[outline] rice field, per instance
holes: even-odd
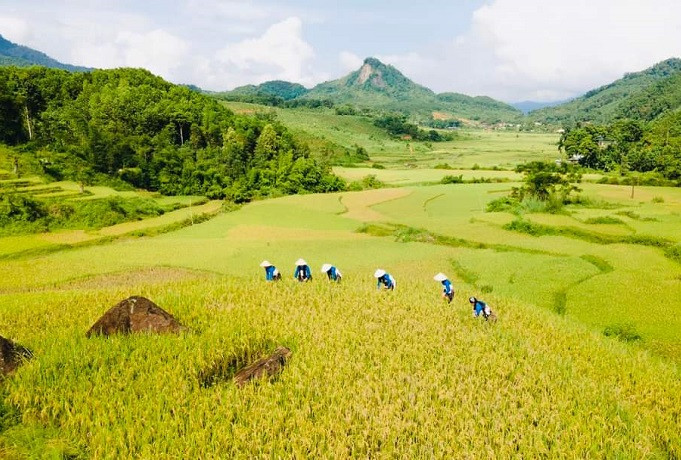
[[[1,384],[0,456],[11,458],[52,457],[90,458],[289,457],[357,458],[547,457],[674,458],[681,455],[681,382],[678,364],[678,322],[681,265],[664,257],[659,248],[626,244],[604,245],[567,237],[534,237],[501,228],[514,216],[484,212],[485,203],[507,191],[507,184],[468,184],[386,189],[327,195],[295,196],[253,203],[198,224],[155,236],[130,238],[0,261],[0,332],[34,351],[34,358]],[[140,335],[85,339],[85,332],[108,308],[130,295],[146,295],[188,327],[188,331],[170,336]],[[570,216],[532,216],[547,225],[608,225],[584,223],[596,213],[628,212],[614,233],[646,231],[637,225],[678,226],[675,189],[651,191],[666,196],[662,202],[623,200],[616,209],[579,209]],[[278,377],[239,388],[232,384],[229,363],[244,364],[273,350],[279,344],[291,348],[292,358]],[[459,239],[457,245],[357,232],[365,225],[401,225]],[[644,339],[627,344],[602,333],[614,320],[632,322]],[[476,294],[492,305],[500,320],[493,325],[472,317],[467,297]],[[647,314],[638,300],[648,289],[675,314],[665,317]],[[432,275],[440,270],[450,275],[457,291],[453,304],[446,304]],[[372,273],[378,266],[391,272],[399,284],[394,292],[377,291]],[[294,260],[304,256],[313,268],[313,282],[300,284],[293,280]],[[285,279],[268,285],[258,263],[265,258],[276,264]],[[330,285],[318,270],[327,261],[343,270],[343,283]],[[589,185],[588,193],[601,200],[614,191],[610,186]],[[204,376],[222,368],[209,382]],[[555,312],[558,299],[565,311]]]
[[[669,249],[681,245],[681,189],[637,186],[633,200],[630,187],[582,183],[587,202],[556,215],[527,213],[520,218],[540,233],[533,235],[512,226],[519,215],[486,211],[487,202],[508,194],[514,182],[434,185],[445,175],[518,181],[512,165],[534,159],[554,159],[556,135],[485,131],[459,132],[456,142],[428,145],[389,139],[360,117],[314,117],[303,110],[286,112],[286,123],[342,146],[363,145],[383,168],[337,168],[335,172],[352,181],[373,173],[392,188],[322,195],[304,195],[254,202],[230,212],[219,212],[223,204],[198,197],[151,197],[164,206],[186,206],[161,216],[90,231],[74,230],[0,238],[0,334],[32,350],[34,358],[0,383],[0,458],[680,458],[681,453],[681,263]],[[139,335],[86,338],[84,333],[108,309],[130,295],[146,295],[188,328],[178,335]],[[83,198],[76,183],[44,183],[33,177],[15,185],[9,171],[1,172],[0,185],[66,200],[139,195],[93,186]],[[279,376],[237,388],[231,381],[237,369],[273,351],[279,344],[291,348],[292,356]],[[473,294],[490,303],[499,319],[495,324],[472,317],[468,297]],[[444,271],[457,289],[453,303],[446,304],[432,275]],[[313,282],[300,284],[293,280],[294,261],[302,256],[312,265]],[[398,280],[395,292],[377,291],[373,271],[380,266]],[[260,263],[264,258],[274,262],[284,277],[279,283],[266,283]],[[331,262],[344,272],[341,284],[330,284],[318,267]],[[456,169],[434,169],[443,162]]]

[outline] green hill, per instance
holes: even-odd
[[[275,80],[256,85],[245,85],[226,92],[214,93],[214,95],[222,99],[233,101],[256,103],[271,105],[279,105],[284,102],[291,100],[306,94],[309,90],[302,85],[294,83],[279,80]]]
[[[586,121],[600,123],[607,123],[617,118],[630,117],[638,119],[649,120],[655,117],[665,109],[678,107],[681,100],[681,94],[678,77],[681,73],[681,59],[673,58],[661,62],[643,71],[627,74],[622,78],[602,87],[590,91],[582,96],[562,105],[533,111],[530,115],[530,119],[547,123],[564,124]]]
[[[408,113],[412,118],[422,122],[430,120],[462,119],[485,123],[492,123],[516,121],[522,117],[522,112],[509,105],[484,96],[472,97],[456,93],[437,94],[431,90],[412,81],[391,65],[387,65],[375,58],[367,58],[359,69],[339,79],[322,83],[309,90],[298,84],[281,81],[270,81],[257,86],[252,85],[243,86],[227,92],[211,94],[225,100],[289,107],[350,106],[360,109]]]
[[[0,35],[0,66],[9,66],[26,67],[35,65],[66,70],[74,72],[86,72],[92,70],[91,68],[70,65],[62,63],[52,58],[41,52],[25,46],[19,45],[7,40]]]
[[[521,116],[521,112],[507,104],[485,97],[472,97],[455,93],[445,93],[438,95],[428,88],[414,83],[393,66],[385,64],[374,58],[366,58],[361,68],[340,79],[319,84],[304,96],[305,98],[330,100],[337,104],[351,104],[356,106],[406,112],[421,118],[431,118],[434,112],[440,112],[439,117],[463,118],[490,123],[516,120]]]

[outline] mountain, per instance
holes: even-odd
[[[66,70],[73,72],[86,72],[94,69],[71,65],[62,63],[52,58],[41,52],[28,47],[16,44],[7,40],[0,34],[0,66],[10,66],[25,67],[35,65]]]
[[[611,83],[590,91],[580,97],[558,106],[536,110],[529,115],[531,119],[545,123],[562,124],[568,124],[586,121],[600,123],[607,123],[617,118],[632,116],[643,119],[650,118],[650,114],[655,112],[656,108],[655,104],[664,99],[669,92],[678,93],[676,107],[681,106],[681,91],[678,86],[679,81],[678,76],[681,72],[681,59],[673,58],[661,62],[643,71],[627,74],[622,78]],[[673,98],[667,103],[674,103]],[[647,104],[654,104],[647,108]]]
[[[570,99],[565,100],[556,101],[548,102],[524,101],[512,103],[510,105],[526,114],[536,110],[544,108],[557,106],[565,103],[570,101]]]
[[[337,104],[350,104],[355,106],[407,112],[420,117],[461,118],[493,123],[501,121],[514,121],[522,115],[520,111],[506,104],[487,97],[472,97],[456,93],[436,94],[431,90],[412,81],[391,65],[387,65],[375,58],[370,57],[365,60],[359,69],[340,79],[319,84],[302,97],[304,98],[329,100]]]
[[[339,103],[354,103],[371,102],[371,106],[378,106],[393,105],[396,101],[403,102],[412,102],[417,98],[432,99],[436,96],[433,91],[411,81],[391,65],[386,65],[374,58],[367,58],[359,69],[340,79],[319,84],[306,94],[306,98],[329,99]]]
[[[317,107],[321,105],[332,106],[350,105],[354,107],[408,113],[419,121],[457,119],[472,120],[487,123],[517,121],[522,117],[522,113],[509,105],[484,96],[473,97],[456,93],[447,93],[437,94],[431,90],[412,81],[391,65],[387,65],[375,58],[370,57],[365,60],[359,69],[339,79],[322,83],[309,90],[298,84],[281,81],[272,81],[257,85],[247,85],[225,92],[212,94],[222,99],[273,105]]]

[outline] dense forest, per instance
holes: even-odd
[[[582,96],[563,104],[533,111],[528,115],[531,120],[555,125],[574,124],[578,122],[609,123],[618,118],[627,118],[651,120],[659,115],[665,110],[679,107],[681,97],[679,87],[681,71],[681,59],[672,58],[661,62],[643,71],[627,74],[622,78],[606,85],[589,91]]]
[[[622,119],[604,125],[585,124],[566,129],[562,135],[559,144],[560,149],[583,166],[597,170],[616,171],[625,174],[631,171],[660,173],[665,179],[681,184],[681,112],[675,110],[664,115],[651,122],[646,122],[628,119]]]
[[[198,194],[241,202],[259,196],[340,190],[346,185],[320,159],[314,158],[307,147],[296,140],[286,128],[268,115],[249,117],[236,115],[213,99],[181,86],[171,84],[142,69],[95,70],[87,73],[74,73],[41,67],[18,68],[0,67],[0,141],[14,148],[19,162],[37,161],[45,173],[57,179],[72,179],[87,183],[108,178],[126,182],[134,186],[167,194]]]

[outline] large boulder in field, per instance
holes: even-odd
[[[32,358],[32,354],[30,350],[13,342],[10,340],[0,336],[0,378],[5,375],[12,373],[23,361]]]
[[[185,329],[173,316],[145,297],[137,296],[132,296],[120,302],[105,313],[90,329],[86,334],[87,338],[93,335],[103,335],[107,336],[118,333],[125,334],[137,332],[176,333]]]

